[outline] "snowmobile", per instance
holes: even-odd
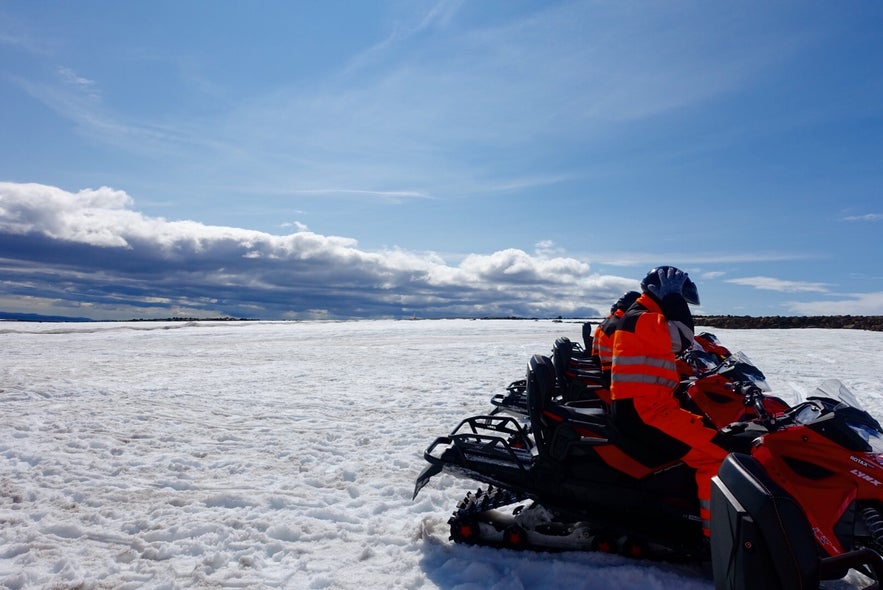
[[[720,429],[742,448],[728,455],[713,480],[711,538],[702,535],[693,471],[679,459],[686,450],[683,443],[656,431],[652,443],[619,433],[607,412],[592,401],[562,401],[554,362],[547,356],[535,355],[529,360],[525,384],[528,423],[506,412],[465,418],[449,435],[437,438],[423,453],[428,465],[415,481],[414,498],[436,474],[444,472],[487,485],[461,500],[449,521],[451,538],[454,542],[519,549],[604,551],[641,558],[711,562],[716,590],[797,589],[817,588],[821,580],[838,579],[854,568],[874,580],[883,579],[883,430],[838,380],[826,381],[812,396],[792,407],[769,409],[764,381],[743,366],[738,380],[733,377],[740,355],[695,379],[722,382],[740,396],[742,421]],[[704,393],[696,403],[708,403],[713,388],[707,383],[693,388]]]
[[[603,394],[599,395],[599,390],[604,390],[610,386],[605,383],[597,358],[592,357],[589,352],[590,348],[585,348],[566,337],[559,337],[553,344],[551,357],[555,372],[558,391],[555,396],[559,401],[584,401],[599,400],[598,407],[604,407],[600,404]],[[527,379],[520,379],[511,382],[506,388],[507,393],[493,396],[490,403],[494,406],[493,414],[504,412],[516,415],[526,416],[528,412],[526,389]],[[591,335],[588,341],[590,347]]]
[[[684,378],[677,393],[683,405],[695,413],[702,415],[715,427],[721,428],[733,422],[748,420],[756,417],[751,405],[746,405],[742,395],[734,384],[750,380],[765,392],[763,400],[767,413],[774,415],[783,412],[789,405],[779,398],[769,394],[764,375],[743,352],[732,353],[721,345],[713,334],[701,333],[696,338],[701,344],[679,355],[678,366]],[[606,410],[609,400],[609,386],[596,359],[592,357],[578,344],[565,337],[560,337],[553,343],[551,360],[555,375],[555,390],[552,394],[552,403],[580,402],[582,406]],[[507,393],[492,396],[493,415],[504,412],[514,415],[528,416],[527,379],[515,380],[507,386]]]

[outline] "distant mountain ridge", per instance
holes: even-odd
[[[94,321],[90,318],[82,317],[56,316],[27,313],[18,313],[4,312],[0,311],[0,321],[12,321],[35,322],[89,322]]]

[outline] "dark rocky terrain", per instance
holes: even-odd
[[[773,328],[777,329],[802,328],[858,329],[862,330],[883,331],[883,316],[764,316],[760,317],[746,316],[718,315],[716,316],[698,316],[694,318],[696,325],[707,326],[728,329],[756,329]]]

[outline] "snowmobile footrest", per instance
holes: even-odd
[[[711,553],[715,590],[818,590],[821,565],[810,524],[796,501],[769,478],[759,463],[750,456],[734,453],[729,455],[712,481],[711,515]]]
[[[864,590],[880,590],[880,581],[883,577],[883,556],[872,549],[866,548],[860,549],[822,559],[821,568],[821,576],[823,580],[829,579],[840,578],[845,570],[850,569],[858,570],[863,566],[869,568],[873,573],[877,581],[861,589]]]
[[[841,577],[844,571],[851,568],[858,570],[863,566],[870,569],[877,580],[861,590],[880,590],[879,580],[883,579],[883,556],[868,547],[857,550],[822,559],[821,564],[821,579],[833,579]]]

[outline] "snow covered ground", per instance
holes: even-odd
[[[413,481],[423,467],[422,450],[438,435],[445,434],[464,416],[488,411],[490,397],[522,374],[531,353],[548,353],[556,336],[581,341],[579,322],[446,320],[325,323],[198,323],[0,324],[0,588],[271,588],[504,590],[549,588],[710,590],[714,584],[701,570],[596,554],[542,554],[457,546],[448,541],[446,521],[462,494],[476,485],[442,475],[412,501]],[[803,330],[713,330],[729,348],[746,352],[765,373],[776,394],[792,401],[827,378],[840,378],[878,418],[883,416],[883,333],[811,329]],[[827,584],[830,589],[854,587],[849,580]]]

